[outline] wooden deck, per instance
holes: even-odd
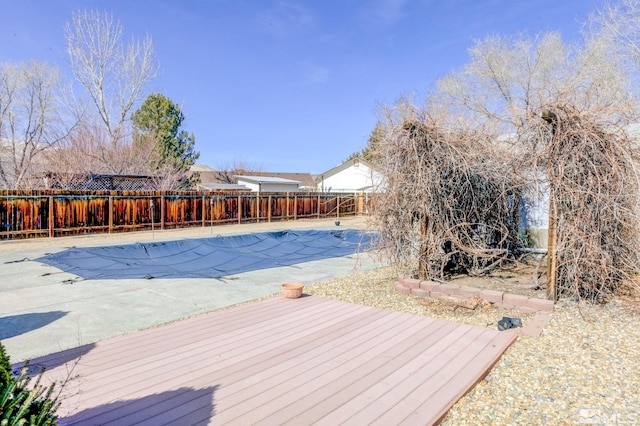
[[[65,387],[63,404],[59,411],[62,425],[71,424],[155,425],[174,424],[260,425],[287,424],[362,425],[431,424],[438,421],[454,403],[481,379],[516,338],[515,334],[410,315],[310,296],[297,299],[272,298],[103,341],[73,350],[51,355],[34,361],[51,367],[46,376],[54,380],[62,380],[73,366],[72,381]]]

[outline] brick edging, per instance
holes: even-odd
[[[475,297],[479,297],[489,302],[498,307],[505,308],[516,309],[533,312],[552,312],[554,309],[554,304],[551,300],[535,298],[514,294],[507,293],[500,291],[455,285],[457,284],[442,283],[426,280],[421,280],[399,276],[395,284],[395,289],[399,294],[410,295],[419,298],[430,297],[436,299],[443,295],[454,296],[464,298]]]

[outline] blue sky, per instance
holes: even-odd
[[[474,41],[493,34],[508,35],[523,31],[532,34],[547,30],[560,31],[567,41],[577,38],[583,22],[602,0],[315,0],[288,1],[256,0],[0,0],[3,21],[0,27],[0,62],[15,62],[33,59],[55,63],[68,73],[63,26],[77,9],[93,9],[111,12],[123,25],[126,38],[152,36],[161,70],[160,75],[152,82],[151,91],[161,93],[180,105],[186,118],[183,128],[195,135],[201,163],[216,167],[242,162],[273,172],[298,172],[321,173],[339,164],[352,153],[364,147],[377,119],[378,104],[391,104],[401,96],[412,95],[419,99],[436,79],[462,66],[467,60],[467,50]]]

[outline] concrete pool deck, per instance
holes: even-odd
[[[70,247],[116,245],[137,242],[163,241],[295,229],[336,229],[335,219],[322,219],[233,225],[131,233],[0,241],[0,338],[13,363],[93,343],[112,336],[126,334],[279,293],[281,284],[287,282],[300,282],[306,285],[383,266],[372,256],[365,253],[243,273],[216,279],[155,279],[85,280],[51,266],[32,260],[49,253],[55,253]],[[367,221],[365,217],[340,218],[340,229],[366,229]]]

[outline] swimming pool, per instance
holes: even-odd
[[[66,272],[75,274],[85,279],[170,278],[216,278],[260,269],[291,265],[328,258],[345,256],[375,248],[376,233],[353,230],[327,231],[323,230],[287,230],[283,231],[170,241],[95,247],[70,248],[60,252],[46,255],[34,260],[54,266]]]

